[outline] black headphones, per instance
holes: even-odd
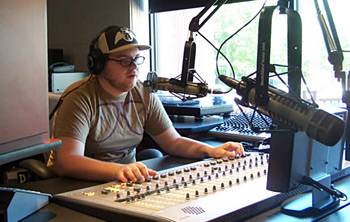
[[[95,74],[97,74],[101,73],[104,68],[105,62],[105,56],[100,49],[97,48],[96,50],[95,45],[101,35],[109,30],[113,28],[119,28],[118,26],[112,25],[113,26],[109,26],[101,31],[91,42],[89,48],[89,53],[87,57],[87,61],[88,67],[91,72]]]

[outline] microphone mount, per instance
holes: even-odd
[[[228,1],[229,0],[214,0],[206,5],[200,12],[198,15],[193,18],[192,19],[189,25],[190,35],[189,39],[185,43],[182,69],[181,76],[181,83],[184,88],[186,86],[188,82],[192,82],[194,77],[190,70],[193,70],[195,65],[196,44],[195,44],[193,36],[193,33],[199,31],[199,30],[215,13],[220,7]],[[217,5],[215,9],[200,23],[200,20],[213,5],[217,4],[215,5]]]
[[[323,0],[323,4],[327,17],[330,28],[330,32],[325,20],[318,4],[318,0],[314,0],[314,2],[319,22],[322,32],[328,55],[329,62],[333,65],[334,75],[341,83],[343,92],[342,100],[346,104],[348,113],[349,116],[350,110],[350,71],[347,77],[345,71],[343,71],[343,62],[344,58],[343,56],[343,52],[334,22],[332,14],[327,0]],[[346,160],[350,160],[350,119],[348,116],[346,126],[346,136],[345,140],[346,144]]]

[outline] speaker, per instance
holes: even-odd
[[[104,68],[105,62],[105,56],[100,49],[96,49],[95,46],[96,43],[101,35],[109,30],[113,28],[120,28],[117,26],[108,26],[108,27],[104,29],[91,41],[89,49],[89,53],[87,57],[87,61],[88,67],[91,72],[95,74],[97,74],[101,73]]]

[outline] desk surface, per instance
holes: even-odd
[[[96,218],[67,208],[51,202],[50,204],[26,218],[22,221],[98,221],[103,221]],[[19,188],[29,189],[52,194],[62,193],[68,191],[96,185],[100,183],[77,180],[66,178],[57,178],[49,180],[29,183]],[[187,159],[165,156],[166,157],[143,161],[149,167],[159,171],[165,169],[177,167],[186,164],[192,163],[198,161],[193,159]],[[280,212],[280,207],[275,208],[247,220],[252,222],[257,221],[311,221],[311,218],[300,219],[285,215]],[[334,219],[340,222],[350,218],[350,211],[349,200],[345,202],[341,202],[340,209],[331,215],[326,216],[320,220],[322,221],[334,221]],[[350,186],[347,185],[350,183],[350,177],[348,176],[335,182],[335,186],[350,196]]]

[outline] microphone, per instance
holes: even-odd
[[[286,125],[295,130],[303,131],[309,137],[327,146],[334,146],[342,138],[345,127],[345,122],[339,117],[329,113],[321,109],[314,108],[311,104],[306,101],[297,99],[289,94],[282,91],[274,87],[270,86],[268,90],[268,101],[266,105],[256,107],[260,112],[270,117],[276,121]],[[236,89],[238,95],[242,96],[242,100],[241,104],[256,106],[255,99],[255,89],[256,81],[246,77],[242,77],[242,81],[238,81],[232,78],[223,75],[219,75],[219,79],[227,85],[235,89]]]
[[[221,94],[225,93],[218,90],[213,89],[209,89],[206,83],[201,83],[203,82],[197,83],[189,82],[185,84],[181,81],[177,79],[171,78],[170,79],[157,76],[156,72],[149,72],[147,76],[147,80],[143,83],[148,88],[151,93],[157,92],[158,90],[167,91],[172,92],[170,93],[180,94],[184,97],[181,98],[182,101],[204,97],[209,93],[214,94]],[[185,95],[188,94],[188,96]]]

